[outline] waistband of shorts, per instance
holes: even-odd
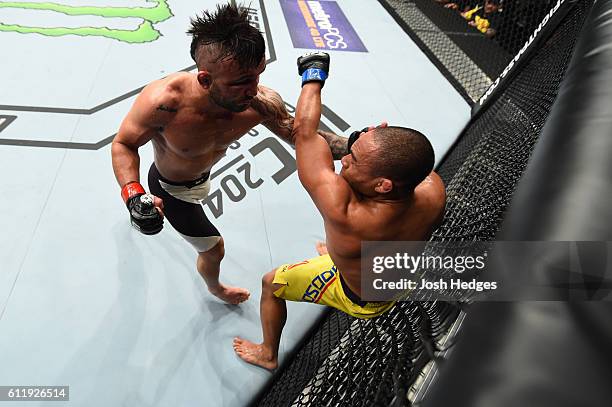
[[[207,173],[202,173],[202,175],[196,179],[187,181],[177,181],[169,180],[163,177],[159,172],[159,171],[153,162],[152,167],[156,172],[157,178],[167,184],[175,186],[183,186],[188,188],[192,188],[196,186],[200,185],[206,182],[210,177],[210,171],[206,172]]]
[[[342,288],[346,296],[350,301],[359,306],[364,307],[369,303],[366,301],[361,300],[361,298],[349,288],[345,281],[340,272],[338,273],[339,277]]]

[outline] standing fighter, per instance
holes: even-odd
[[[330,150],[323,138],[317,134],[321,110],[321,89],[329,71],[329,56],[324,53],[314,53],[298,58],[298,64],[303,86],[297,107],[294,128],[298,172],[299,178],[323,217],[327,241],[328,254],[292,265],[284,265],[266,274],[263,278],[260,315],[263,332],[263,343],[257,344],[241,338],[234,338],[233,347],[238,356],[249,363],[269,369],[276,368],[281,333],[286,319],[286,300],[310,302],[331,306],[358,318],[372,318],[386,312],[393,306],[394,302],[365,302],[361,300],[361,241],[424,240],[429,237],[434,226],[442,219],[445,205],[445,188],[439,176],[433,172],[434,154],[431,144],[424,135],[415,130],[399,127],[381,127],[354,134],[349,140],[350,153],[342,158],[342,169],[339,175],[335,173]],[[327,281],[323,287],[315,282]]]
[[[198,73],[177,73],[152,83],[145,87],[124,119],[112,144],[112,159],[115,176],[122,189],[121,195],[130,212],[132,224],[144,234],[155,234],[162,229],[164,215],[172,225],[198,252],[197,268],[212,294],[229,303],[236,304],[246,300],[250,296],[246,289],[227,286],[219,282],[219,267],[224,255],[224,242],[218,230],[207,218],[200,204],[209,192],[211,167],[224,156],[228,146],[258,124],[262,124],[282,139],[292,144],[293,118],[289,115],[279,94],[271,89],[258,85],[259,77],[265,68],[265,44],[262,34],[249,24],[247,10],[233,5],[217,6],[216,12],[206,11],[194,20],[188,33],[192,35],[191,55],[197,65]],[[139,147],[150,141],[154,144],[154,161],[148,173],[148,185],[154,197],[147,194],[139,182]],[[332,149],[346,151],[346,139],[327,133]]]

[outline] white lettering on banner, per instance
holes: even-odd
[[[558,0],[556,4],[545,16],[538,26],[530,36],[528,40],[506,67],[492,85],[487,90],[483,96],[479,100],[479,105],[482,106],[488,97],[491,95],[502,79],[506,77],[508,73],[512,70],[515,64],[523,55],[536,38],[543,28],[549,21],[565,1],[566,0]]]
[[[319,1],[308,1],[307,3],[317,23],[318,28],[322,31],[327,31],[323,35],[327,45],[331,49],[346,49],[348,46],[345,41],[338,28],[335,28],[330,21],[330,16],[324,12],[323,7]]]

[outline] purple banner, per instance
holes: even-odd
[[[315,1],[299,0],[279,0],[284,14],[294,47],[321,50],[333,50],[363,52],[368,52],[363,43],[336,2],[324,0]]]

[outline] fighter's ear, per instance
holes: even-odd
[[[208,89],[210,86],[212,81],[211,80],[211,76],[209,72],[205,70],[201,71],[199,71],[197,75],[197,79],[200,84],[203,88]]]
[[[391,192],[394,186],[392,181],[386,178],[380,178],[377,182],[375,187],[375,191],[382,194]]]

